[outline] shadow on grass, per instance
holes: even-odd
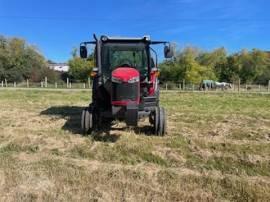
[[[40,115],[44,115],[56,117],[63,118],[67,120],[63,126],[62,129],[70,132],[74,134],[79,134],[84,135],[81,129],[81,116],[82,112],[85,107],[71,106],[53,106],[41,112]],[[95,132],[94,131],[93,137],[92,135],[93,140],[103,142],[115,142],[119,139],[119,135],[110,134],[110,131],[116,129],[111,128],[110,124],[106,123],[107,124],[104,123],[99,131]],[[120,128],[116,130],[121,130],[121,128]]]
[[[40,115],[54,116],[55,117],[63,118],[67,120],[62,128],[64,130],[66,130],[74,134],[79,134],[83,135],[82,131],[81,130],[81,116],[82,110],[86,107],[70,106],[53,106],[41,112]],[[102,128],[101,128],[97,131],[94,132],[93,136],[93,140],[97,141],[106,142],[116,142],[120,137],[120,135],[111,134],[110,132],[113,131],[124,131],[129,127],[123,126],[125,127],[118,127],[116,128],[112,127],[110,123],[102,123]],[[151,126],[144,126],[140,127],[134,127],[133,129],[135,133],[139,135],[143,134],[148,135],[153,135],[153,131]]]
[[[120,137],[120,135],[110,134],[109,130],[111,129],[106,130],[106,132],[103,128],[103,130],[99,130],[98,133],[102,132],[105,134],[96,134],[92,136],[94,138],[92,139],[98,142],[106,142],[115,143]]]
[[[143,134],[149,136],[154,136],[154,131],[153,126],[149,125],[145,125],[147,126],[137,127],[135,127],[134,130],[135,134],[139,135]]]
[[[62,128],[63,129],[69,131],[74,134],[82,134],[81,127],[81,116],[82,110],[86,107],[68,106],[53,106],[41,112],[40,115],[54,116],[55,117],[63,118],[67,119],[67,120]]]

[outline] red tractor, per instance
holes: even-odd
[[[157,66],[157,53],[151,47],[151,45],[160,44],[164,44],[164,52],[165,58],[169,58],[173,57],[174,51],[173,47],[169,42],[163,41],[151,41],[150,37],[146,36],[139,38],[123,38],[103,36],[98,39],[94,34],[94,41],[86,42],[82,42],[80,46],[80,54],[81,58],[88,58],[87,47],[88,44],[95,44],[94,55],[96,68],[95,66],[91,74],[93,79],[92,98],[92,103],[86,108],[82,112],[81,126],[84,133],[90,133],[94,130],[100,128],[102,123],[108,120],[116,120],[125,121],[128,126],[137,126],[139,119],[149,117],[149,121],[153,126],[155,135],[163,136],[166,132],[166,117],[164,108],[159,105],[159,79],[158,81],[159,72]]]

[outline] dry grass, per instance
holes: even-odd
[[[140,128],[133,130],[120,123],[115,123],[110,131],[106,128],[92,137],[80,136],[80,115],[82,108],[88,104],[89,95],[88,91],[25,91],[21,90],[15,91],[1,90],[0,98],[0,201],[142,201],[270,201],[270,96],[262,95],[162,93],[162,103],[168,111],[168,135],[164,137],[151,136],[147,121],[141,123]]]

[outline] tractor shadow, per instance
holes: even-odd
[[[154,134],[153,127],[149,125],[145,125],[143,126],[135,127],[134,130],[135,134],[139,135],[154,136],[155,136]]]
[[[44,115],[54,117],[61,119],[66,119],[65,123],[62,127],[62,129],[70,132],[75,135],[81,134],[79,135],[86,136],[82,133],[81,128],[81,116],[82,110],[86,107],[70,106],[53,106],[41,112],[40,111],[40,115]],[[125,128],[113,128],[108,124],[103,124],[101,129],[93,134],[92,138],[96,141],[103,142],[111,142],[113,143],[117,141],[120,137],[120,135],[112,134],[109,133],[114,130],[117,131],[121,130],[125,130]]]
[[[84,135],[81,130],[81,116],[82,110],[86,107],[70,106],[53,106],[41,112],[40,111],[40,115],[44,115],[48,116],[57,117],[60,119],[66,119],[65,123],[62,127],[62,129],[70,132],[73,134],[77,135],[79,134],[83,136]],[[115,127],[112,125],[108,123],[102,123],[102,128],[97,131],[94,132],[93,137],[92,135],[93,140],[101,142],[110,142],[114,143],[115,142],[122,136],[116,132],[125,131],[129,128],[127,126]],[[134,131],[136,135],[145,135],[149,136],[153,135],[153,131],[151,126],[141,126],[139,127],[135,127],[131,129],[134,130]],[[111,134],[113,133],[117,133],[118,134]]]
[[[70,106],[53,106],[49,108],[41,112],[40,111],[40,115],[44,115],[49,116],[56,117],[60,119],[66,119],[66,121],[62,128],[62,129],[70,132],[73,134],[82,134],[80,128],[81,120],[81,116],[82,110],[86,107]]]

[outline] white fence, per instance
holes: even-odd
[[[68,78],[67,77],[66,82],[60,81],[62,82],[49,82],[47,78],[45,77],[43,81],[39,82],[32,82],[28,80],[24,82],[17,83],[15,82],[4,80],[0,81],[0,88],[40,88],[47,89],[45,88],[52,89],[90,89],[92,88],[92,84],[90,78],[89,78],[87,82],[73,82]],[[247,92],[270,92],[270,82],[269,80],[268,85],[248,84],[241,84],[240,82],[233,84],[231,89],[221,90],[223,89],[209,89],[205,91],[214,91]],[[200,89],[200,85],[198,84],[187,84],[183,82],[181,83],[177,83],[167,82],[169,83],[164,83],[160,84],[161,91],[162,90],[167,91],[171,90],[178,91],[199,91]]]

